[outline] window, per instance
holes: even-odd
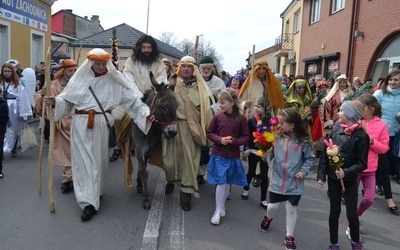
[[[320,14],[321,0],[312,0],[311,3],[311,24],[312,24],[320,20]]]
[[[296,11],[298,12],[295,12],[294,16],[294,20],[293,33],[295,33],[299,32],[300,26],[300,10]]]
[[[332,14],[337,12],[343,9],[344,9],[345,5],[345,0],[332,0]]]

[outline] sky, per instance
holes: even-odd
[[[223,57],[222,64],[224,70],[232,74],[246,65],[245,60],[252,51],[254,44],[256,53],[275,44],[275,40],[282,32],[282,20],[280,16],[292,0],[203,0],[199,1],[181,0],[128,0],[110,1],[88,0],[57,0],[52,7],[52,14],[64,9],[72,9],[74,14],[83,17],[87,15],[89,19],[94,15],[99,15],[100,23],[105,30],[123,23],[127,24],[145,33],[147,28],[149,35],[159,39],[163,32],[172,32],[177,43],[185,39],[194,41],[197,35],[206,42],[210,42],[211,46],[215,48],[216,52]],[[149,9],[149,17],[147,14]]]

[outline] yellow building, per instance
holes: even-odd
[[[10,58],[18,60],[22,68],[29,67],[34,68],[34,66],[45,60],[45,55],[51,43],[51,7],[56,0],[2,0],[0,7],[0,61],[1,65],[5,63]]]
[[[301,38],[302,14],[303,0],[293,0],[281,15],[282,20],[282,35],[276,39],[276,45],[280,48],[274,55],[275,57],[280,58],[280,68],[279,72],[283,75],[291,76],[295,76],[298,71],[299,65]]]

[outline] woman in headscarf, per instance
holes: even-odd
[[[346,76],[343,74],[336,78],[334,85],[325,98],[324,113],[324,127],[330,130],[338,119],[338,114],[339,108],[345,98],[353,93],[351,88],[351,84]]]

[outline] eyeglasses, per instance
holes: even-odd
[[[305,89],[305,87],[303,86],[298,86],[300,87],[296,87],[296,89]]]
[[[14,71],[10,70],[3,70],[4,73],[12,73]]]

